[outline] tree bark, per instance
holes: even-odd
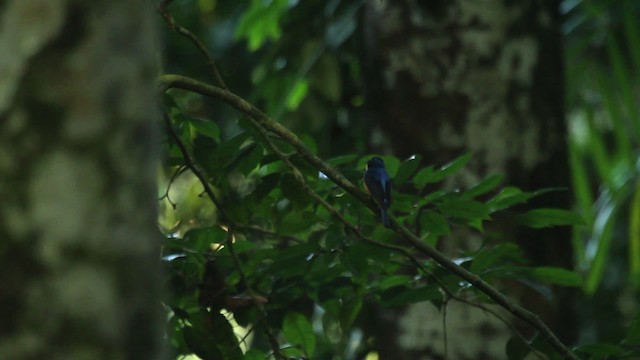
[[[563,108],[563,73],[560,41],[558,0],[516,2],[503,0],[482,1],[373,1],[368,1],[365,22],[368,56],[365,60],[372,120],[385,136],[385,142],[372,145],[385,148],[402,157],[420,153],[428,164],[442,165],[469,151],[474,157],[467,167],[444,185],[449,188],[469,188],[490,174],[506,174],[505,184],[531,190],[552,187],[569,187],[569,177],[566,152],[566,133]],[[432,306],[426,303],[419,311],[413,307],[382,317],[382,329],[397,328],[396,336],[380,335],[384,342],[381,359],[414,359],[423,356],[438,358],[444,355],[441,314]],[[449,332],[449,359],[504,358],[504,341],[513,334],[502,325],[492,322],[482,311],[447,312]],[[572,267],[569,229],[538,232],[521,229],[513,223],[499,228],[507,240],[517,240],[534,264]],[[551,324],[564,341],[572,341],[575,331],[571,308],[563,291],[559,291],[554,304],[548,307],[540,296],[525,296],[533,302],[524,304]],[[457,234],[440,245],[453,257],[465,250],[477,249],[483,239],[475,234]],[[532,201],[533,206],[569,208],[569,197],[566,191]],[[423,317],[431,320],[416,324]]]
[[[153,8],[148,1],[9,0],[0,3],[0,203],[0,257],[2,264],[0,275],[0,359],[162,359],[161,333],[163,324],[159,304],[161,291],[157,241],[155,176],[159,150],[154,79],[157,74]]]

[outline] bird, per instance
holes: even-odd
[[[379,157],[372,157],[367,163],[367,167],[363,177],[365,188],[379,208],[382,222],[385,227],[390,227],[390,223],[387,211],[391,203],[391,190],[390,179],[385,167],[383,159]]]

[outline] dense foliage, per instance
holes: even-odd
[[[460,228],[486,239],[477,251],[461,254],[453,262],[494,285],[513,280],[549,296],[552,285],[569,286],[594,294],[602,282],[613,235],[612,219],[630,205],[629,228],[637,227],[640,216],[636,182],[637,135],[627,141],[627,128],[614,123],[614,149],[605,148],[595,128],[595,115],[587,111],[588,144],[573,142],[572,156],[580,215],[565,209],[524,209],[519,206],[536,196],[550,196],[565,189],[544,189],[529,193],[503,183],[498,173],[465,190],[441,191],[438,185],[474,159],[467,154],[441,166],[424,166],[420,156],[403,159],[382,155],[393,183],[391,215],[395,218],[392,229],[382,228],[374,206],[312,162],[306,153],[326,159],[322,163],[340,172],[348,182],[359,187],[366,162],[375,154],[364,155],[366,142],[358,135],[366,126],[362,118],[358,62],[357,13],[363,2],[329,1],[311,5],[282,0],[245,2],[178,1],[169,8],[178,21],[167,27],[167,71],[185,74],[241,95],[296,132],[297,138],[284,137],[223,97],[203,97],[186,90],[170,89],[165,97],[166,143],[166,177],[161,220],[165,235],[162,254],[171,293],[166,301],[169,342],[177,355],[195,354],[204,359],[324,358],[359,359],[376,352],[376,340],[370,332],[370,310],[428,301],[443,310],[451,300],[482,308],[496,300],[425,253],[403,234],[404,227],[428,247]],[[530,266],[512,240],[494,242],[489,225],[495,221],[511,221],[534,228],[576,225],[577,270]],[[635,124],[639,118],[633,98],[638,85],[625,73],[627,57],[637,63],[640,46],[632,18],[622,20],[631,48],[627,54],[610,41],[608,53],[619,88],[600,93],[613,121]],[[573,350],[580,356],[595,358],[640,356],[640,319],[617,325],[616,338],[595,339]],[[558,358],[543,333],[530,342],[515,332],[505,349],[508,359],[520,359],[532,352]],[[208,60],[188,38],[177,36],[179,23],[194,32],[211,50],[223,71],[224,83],[220,83]],[[604,205],[595,208],[588,160],[592,151],[599,183],[604,183]],[[586,233],[598,237],[595,256],[582,245]],[[640,251],[635,250],[629,260],[632,276],[637,277]],[[640,247],[640,229],[628,237],[630,246]],[[344,124],[338,136],[326,136],[334,124]],[[604,72],[597,84],[604,87],[606,76]],[[577,112],[579,101],[569,97]],[[574,7],[568,15],[579,16]],[[616,103],[619,90],[623,104]],[[308,17],[320,9],[321,16]],[[284,28],[291,36],[283,39]]]

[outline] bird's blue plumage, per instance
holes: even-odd
[[[382,223],[386,227],[390,226],[387,210],[389,207],[391,202],[390,185],[390,179],[388,174],[385,169],[384,162],[380,157],[374,157],[368,161],[366,170],[364,176],[364,184],[372,197],[380,209]]]

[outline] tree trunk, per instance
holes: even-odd
[[[157,244],[155,174],[158,157],[156,124],[157,120],[154,83],[156,58],[153,9],[148,1],[121,1],[10,0],[0,3],[0,126],[0,260],[0,359],[162,359],[161,341],[162,319],[159,309],[160,281]]]
[[[437,1],[421,2],[409,0],[393,1],[370,0],[368,4],[365,25],[369,57],[366,61],[371,118],[387,137],[386,146],[399,156],[421,154],[428,164],[442,165],[467,152],[471,152],[474,158],[467,167],[444,185],[450,188],[470,188],[488,175],[506,174],[505,183],[529,190],[551,187],[568,187],[569,179],[565,144],[566,134],[563,109],[563,74],[560,42],[558,1]],[[381,359],[415,359],[426,355],[434,358],[443,357],[442,319],[436,308],[427,303],[419,309],[412,308],[383,316],[381,329],[397,328],[396,336],[381,335],[385,344],[381,354]],[[447,311],[449,335],[449,359],[504,358],[504,340],[513,334],[502,324],[497,324],[479,310]],[[534,263],[572,268],[569,229],[540,232],[524,231],[513,224],[500,228],[507,240],[517,240]],[[564,340],[573,340],[572,304],[564,303],[565,295],[559,291],[556,303],[549,307],[541,297],[527,296],[533,302],[524,304],[550,323]],[[459,234],[440,246],[454,257],[466,250],[477,249],[482,239],[474,234]],[[568,192],[561,192],[532,202],[536,206],[568,208]]]

